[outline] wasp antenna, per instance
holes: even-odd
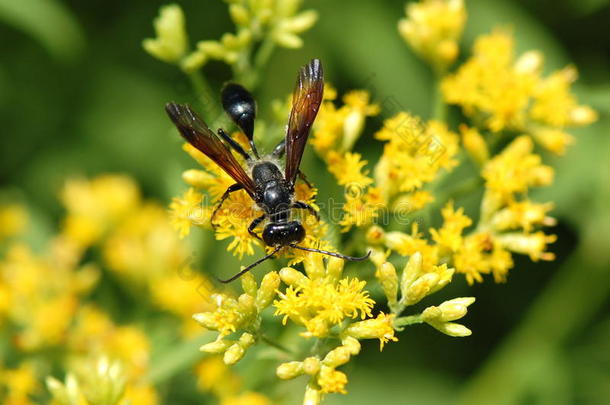
[[[217,278],[218,281],[225,284],[233,281],[240,277],[244,274],[246,273],[256,266],[267,260],[276,254],[283,246],[277,246],[273,251],[255,262],[249,265],[233,276],[228,279],[224,280]]]
[[[309,248],[292,244],[290,246],[297,249],[305,251],[313,252],[327,255],[343,259],[343,260],[356,261],[362,261],[368,259],[371,253],[369,250],[365,255],[360,257],[356,257],[345,255],[340,253],[327,251],[313,248]]]

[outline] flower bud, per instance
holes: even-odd
[[[379,281],[383,289],[384,293],[388,299],[388,303],[390,307],[394,306],[397,302],[398,288],[398,277],[395,269],[393,265],[389,262],[385,262],[378,267],[375,275]]]
[[[245,332],[240,337],[238,341],[239,345],[246,349],[253,345],[255,342],[254,336],[252,334]]]
[[[349,349],[351,355],[358,355],[361,349],[361,345],[359,341],[355,338],[350,336],[347,336],[342,339],[342,345],[348,349]]]
[[[326,267],[326,273],[333,281],[338,281],[342,274],[345,262],[344,260],[339,258],[333,257],[329,257]]]
[[[231,365],[235,364],[242,359],[245,353],[245,349],[238,343],[235,343],[228,348],[224,353],[223,360],[226,365]]]
[[[229,340],[217,339],[218,340],[202,345],[199,350],[203,352],[210,353],[221,353],[227,350],[228,346],[229,347],[236,342],[234,342]]]
[[[540,231],[533,234],[517,233],[509,233],[498,235],[496,239],[503,247],[514,252],[529,255],[532,261],[543,260],[554,260],[554,254],[550,252],[545,252],[546,246],[547,244],[552,243],[556,240],[556,235],[547,235]]]
[[[308,357],[304,359],[303,364],[303,371],[304,373],[309,375],[313,375],[317,374],[320,368],[321,364],[320,360],[316,357]]]
[[[260,288],[256,296],[256,306],[259,312],[263,309],[270,305],[275,295],[280,283],[280,277],[277,272],[274,271],[266,274],[261,282]]]
[[[282,27],[288,31],[295,33],[300,33],[309,29],[314,25],[318,18],[318,13],[314,10],[306,10],[291,18],[283,21]]]
[[[463,325],[455,323],[449,322],[447,323],[439,323],[441,324],[434,323],[430,323],[434,328],[447,335],[454,337],[464,337],[472,335],[472,331]]]
[[[584,126],[594,122],[598,119],[598,115],[596,111],[590,107],[582,105],[573,108],[569,113],[569,123],[572,125]]]
[[[413,282],[419,277],[422,271],[422,266],[423,258],[421,252],[417,252],[410,256],[408,261],[403,270],[400,283],[401,292],[404,298],[408,289]]]
[[[229,7],[229,12],[232,20],[236,25],[241,26],[245,26],[249,25],[251,17],[247,9],[244,5],[240,4],[231,4]]]
[[[154,26],[156,34],[156,38],[152,39],[145,39],[143,42],[144,49],[150,54],[160,60],[170,63],[178,62],[184,55],[187,49],[187,38],[185,28],[184,14],[180,6],[174,4],[162,6],[158,17],[154,21]]]
[[[295,269],[289,267],[285,267],[280,270],[279,274],[282,281],[286,284],[290,286],[298,286],[303,284],[307,279],[307,278],[304,274],[300,272]]]
[[[350,359],[351,354],[350,349],[343,346],[340,346],[330,351],[329,351],[323,360],[323,364],[329,367],[335,368],[347,363]]]
[[[371,244],[372,245],[377,245],[381,244],[385,242],[385,231],[381,227],[377,225],[370,226],[366,233],[366,237],[367,243]]]
[[[241,294],[238,298],[238,304],[239,308],[238,311],[243,315],[247,317],[251,316],[255,313],[256,309],[255,302],[255,298],[248,294]]]
[[[470,128],[465,125],[460,125],[460,129],[462,136],[464,147],[469,154],[479,165],[483,165],[489,158],[489,152],[487,144],[484,139],[481,135],[476,128]]]
[[[318,388],[317,388],[312,384],[307,384],[306,389],[304,397],[303,405],[317,405],[321,404],[322,394]]]
[[[204,53],[199,50],[195,50],[183,58],[180,62],[180,66],[183,71],[187,73],[192,73],[203,67],[207,61],[207,57]]]
[[[539,74],[543,63],[543,56],[541,52],[537,51],[527,51],[518,58],[515,63],[515,72],[523,74]]]
[[[201,313],[197,313],[192,316],[194,320],[204,327],[208,329],[216,329],[216,321],[213,315],[213,313],[209,312],[203,312]]]
[[[278,378],[286,380],[287,379],[291,379],[299,376],[303,374],[303,362],[295,361],[290,362],[286,362],[279,365],[276,370],[276,374]]]
[[[414,305],[426,296],[430,294],[431,290],[436,286],[440,279],[440,276],[436,273],[426,273],[414,281],[403,293],[402,299],[405,305]]]
[[[241,283],[243,291],[247,294],[253,297],[256,297],[258,288],[253,274],[249,272],[249,273],[244,274],[241,278]]]

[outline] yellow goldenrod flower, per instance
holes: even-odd
[[[31,363],[22,362],[16,369],[0,369],[0,385],[3,389],[3,398],[6,404],[28,404],[33,403],[31,396],[41,390],[36,377],[36,371]]]
[[[304,398],[303,405],[317,405],[321,403],[322,397],[322,392],[317,384],[310,383],[306,387]]]
[[[463,298],[456,298],[442,303],[441,305],[428,307],[422,312],[423,319],[427,322],[447,322],[457,320],[466,315],[468,306],[475,302],[475,297],[465,297]]]
[[[529,187],[542,186],[550,184],[553,178],[553,169],[543,164],[540,156],[532,153],[534,145],[530,137],[526,136],[520,136],[514,140],[499,154],[489,161],[483,168],[482,175],[486,182],[486,187],[492,192],[497,194],[501,199],[509,201],[514,193],[522,193],[527,191]]]
[[[466,11],[462,0],[423,0],[416,3],[410,3],[406,5],[406,18],[399,20],[398,29],[402,37],[413,49],[417,54],[429,63],[436,69],[441,72],[454,62],[459,52],[458,40],[460,39],[466,18]]]
[[[8,204],[6,205],[0,205],[0,241],[3,241],[5,238],[20,234],[24,230],[28,220],[27,213],[23,207],[15,204]]]
[[[346,232],[354,226],[361,227],[367,225],[372,224],[384,207],[381,193],[379,189],[375,187],[361,188],[356,184],[347,187],[345,195],[345,202],[343,206],[344,215],[338,224],[342,226],[342,232]]]
[[[135,384],[128,384],[126,388],[125,393],[123,397],[124,401],[130,404],[145,405],[155,405],[159,403],[159,396],[156,391],[152,386],[144,384]]]
[[[240,55],[251,43],[252,39],[252,35],[250,29],[240,29],[237,34],[227,33],[224,34],[219,41],[208,40],[197,42],[197,48],[200,53],[211,59],[221,60],[230,65],[236,64]]]
[[[525,124],[526,115],[525,111],[537,80],[537,72],[514,65],[514,45],[512,37],[504,31],[497,30],[491,34],[479,37],[475,43],[472,57],[459,68],[456,74],[446,77],[443,82],[443,90],[445,98],[449,103],[461,105],[467,115],[474,117],[488,117],[485,122],[487,127],[496,132],[506,128],[522,128]]]
[[[117,362],[111,362],[106,358],[102,358],[94,365],[89,365],[85,368],[77,370],[76,374],[68,374],[65,383],[51,377],[47,378],[47,386],[53,397],[54,401],[61,405],[71,405],[77,403],[83,403],[91,405],[117,405],[122,399],[125,393],[127,381],[121,364]]]
[[[253,345],[255,341],[254,337],[248,333],[244,333],[237,342],[233,344],[226,348],[224,352],[223,360],[226,365],[232,365],[236,363],[243,358],[247,349]]]
[[[189,188],[182,197],[174,197],[169,207],[170,211],[170,219],[171,223],[178,232],[181,239],[185,237],[190,233],[190,226],[195,225],[204,226],[208,224],[211,213],[207,207],[202,206],[203,195],[192,188]]]
[[[8,286],[5,298],[6,316],[19,328],[19,332],[13,337],[16,345],[23,350],[35,350],[50,345],[61,344],[66,337],[66,332],[76,311],[80,296],[86,293],[97,281],[97,270],[90,266],[80,269],[72,268],[78,263],[63,263],[54,253],[46,257],[37,257],[25,245],[17,244],[9,247],[5,257],[0,263],[0,285]]]
[[[222,400],[221,405],[271,405],[271,401],[265,396],[259,393],[253,392],[247,392],[240,395],[229,397]]]
[[[448,268],[446,262],[441,265],[435,266],[432,271],[421,274],[409,283],[411,277],[404,277],[401,289],[402,292],[401,303],[408,306],[413,305],[420,301],[425,297],[441,289],[451,281],[454,271],[452,268]],[[405,274],[413,274],[408,263],[405,269]],[[416,256],[412,256],[409,262]]]
[[[453,252],[457,251],[462,244],[462,234],[463,230],[472,224],[472,220],[463,214],[463,208],[459,208],[458,210],[454,210],[453,206],[453,202],[450,202],[441,210],[444,222],[440,229],[430,229],[430,232],[434,241],[443,248]]]
[[[389,262],[384,262],[378,266],[375,275],[379,281],[388,300],[389,307],[395,306],[397,302],[398,290],[398,278],[395,267]]]
[[[588,107],[578,105],[575,96],[570,93],[570,86],[577,78],[577,72],[574,67],[570,66],[553,73],[549,76],[539,81],[533,92],[533,104],[529,112],[531,118],[541,123],[557,128],[561,128],[572,125],[588,125],[597,119],[594,111]],[[587,109],[592,113],[580,115],[587,118],[581,119],[573,120],[574,115],[578,117],[583,109]]]
[[[68,214],[64,221],[64,235],[85,247],[97,241],[109,228],[134,210],[141,200],[137,187],[133,181],[126,176],[116,175],[103,175],[90,181],[80,180],[70,180],[65,184],[60,196]]]
[[[536,203],[529,200],[524,201],[512,201],[504,208],[496,212],[491,219],[490,224],[494,229],[500,231],[521,228],[527,233],[531,231],[536,225],[553,226],[557,222],[546,214],[553,208],[554,203]]]
[[[362,169],[367,165],[366,161],[361,159],[361,155],[357,153],[346,152],[346,153],[342,155],[336,152],[330,151],[327,157],[327,161],[329,164],[329,170],[337,179],[338,184],[350,187],[357,186],[355,187],[364,188],[373,182],[373,179],[368,176],[368,171]]]
[[[488,248],[490,244],[490,238],[488,234],[484,233],[475,233],[464,238],[462,245],[458,251],[453,254],[453,264],[457,272],[464,274],[468,283],[471,284],[475,281],[479,282],[483,282],[482,274],[488,274],[491,270],[486,259],[485,252]]]
[[[499,244],[508,250],[519,253],[529,255],[532,261],[545,260],[554,260],[555,256],[553,253],[545,251],[548,244],[552,243],[556,241],[556,235],[547,235],[540,231],[533,234],[515,233],[508,233],[496,236]]]
[[[197,382],[198,386],[202,391],[211,392],[216,396],[220,398],[228,398],[237,395],[240,389],[241,382],[237,375],[235,375],[223,361],[221,356],[212,356],[206,358],[199,362],[195,368],[195,372],[197,376]]]
[[[174,4],[161,7],[159,15],[154,21],[154,26],[156,34],[156,38],[152,39],[145,39],[142,44],[145,50],[151,55],[163,61],[170,63],[176,63],[185,55],[188,45],[188,41],[185,29],[184,15],[179,5]]]
[[[545,78],[541,77],[542,55],[535,51],[528,51],[516,59],[514,55],[514,42],[512,36],[504,31],[497,30],[492,33],[478,38],[474,45],[473,56],[459,68],[456,74],[446,77],[443,81],[442,87],[445,99],[450,103],[460,105],[466,114],[475,120],[481,122],[494,133],[507,129],[531,133],[542,146],[557,154],[564,153],[566,146],[572,142],[571,136],[564,131],[564,127],[589,124],[597,119],[597,113],[588,106],[578,105],[575,96],[570,93],[570,86],[577,76],[575,68],[568,67],[556,72]]]
[[[223,336],[229,335],[239,329],[251,319],[254,304],[252,300],[252,308],[249,301],[243,300],[239,301],[227,296],[223,294],[214,294],[212,297],[217,308],[212,312],[204,312],[193,315],[193,318],[203,326],[209,329],[216,330]]]
[[[481,165],[485,164],[489,158],[489,152],[487,144],[484,138],[476,128],[469,127],[463,124],[460,127],[460,131],[462,135],[462,140],[464,147],[474,161]]]
[[[386,120],[382,129],[375,134],[376,139],[386,141],[383,153],[374,170],[375,184],[382,190],[384,199],[388,201],[399,193],[406,192],[412,192],[435,179],[441,169],[451,170],[457,163],[454,157],[458,150],[458,136],[447,128],[446,124],[436,121],[431,121],[424,125],[416,118],[404,112],[401,112]]]
[[[209,308],[211,301],[211,295],[214,291],[211,283],[208,279],[191,269],[185,269],[185,273],[189,277],[181,277],[180,274],[174,273],[158,278],[154,279],[150,286],[153,301],[162,309],[166,310],[175,314],[184,319],[188,318],[190,323],[190,319],[192,314]]]
[[[331,326],[338,324],[346,318],[363,318],[370,316],[374,302],[363,289],[366,283],[355,278],[353,279],[345,278],[337,282],[328,278],[307,279],[301,286],[289,286],[284,293],[279,293],[279,299],[273,302],[276,309],[275,315],[283,315],[283,324],[289,319],[306,327],[307,331],[301,334],[307,337],[321,337],[326,335]]]
[[[383,345],[389,341],[398,341],[398,338],[394,336],[393,320],[395,315],[393,314],[388,315],[381,313],[375,318],[369,319],[353,323],[344,331],[344,335],[359,339],[380,339],[380,350],[383,350]]]
[[[398,215],[407,215],[413,212],[423,209],[428,204],[434,201],[434,196],[428,191],[422,190],[412,192],[399,195],[395,198],[391,206],[391,212],[392,212]]]
[[[323,365],[320,370],[317,380],[317,382],[321,388],[321,392],[325,394],[328,393],[339,393],[346,394],[345,386],[347,383],[347,377],[342,371],[338,371],[333,368]]]
[[[326,155],[333,151],[335,158],[342,153],[350,151],[364,129],[366,117],[376,115],[380,112],[379,104],[370,104],[370,94],[363,90],[355,90],[347,93],[342,97],[343,104],[338,109],[332,102],[337,92],[327,84],[324,93],[324,99],[317,117],[311,137],[311,142],[318,154],[327,161],[332,160]]]

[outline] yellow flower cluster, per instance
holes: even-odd
[[[69,371],[64,384],[50,377],[46,383],[57,404],[79,403],[93,405],[122,403],[153,404],[158,402],[158,392],[143,378],[150,370],[150,344],[147,332],[135,325],[119,325],[101,307],[85,302],[102,279],[114,274],[124,290],[138,299],[148,298],[153,305],[174,315],[181,324],[185,335],[200,334],[200,330],[191,320],[192,313],[210,307],[211,283],[193,269],[187,248],[174,232],[165,209],[153,202],[142,200],[137,186],[129,177],[117,175],[104,175],[90,180],[69,180],[59,194],[66,209],[60,233],[51,238],[43,253],[37,253],[30,246],[15,238],[16,233],[24,232],[26,213],[21,207],[10,205],[2,208],[0,219],[7,224],[6,241],[2,240],[0,266],[0,316],[2,333],[10,338],[12,361],[19,360],[16,368],[0,369],[0,399],[3,403],[30,404],[44,389],[40,381],[56,360],[60,362]],[[26,358],[32,353],[39,353],[31,363]],[[88,262],[89,257],[103,258],[101,262]],[[44,353],[54,354],[48,359]]]
[[[472,56],[453,74],[448,76],[443,80],[442,87],[445,99],[449,103],[459,105],[467,116],[482,127],[495,133],[505,130],[517,131],[529,134],[545,148],[557,154],[563,154],[567,146],[573,142],[573,137],[564,131],[567,127],[588,125],[596,120],[597,114],[590,107],[578,104],[574,95],[570,93],[570,86],[577,76],[575,68],[570,66],[555,72],[546,77],[541,76],[543,56],[539,51],[529,51],[515,58],[514,41],[511,35],[504,30],[496,30],[490,34],[482,36],[475,41]]]
[[[156,38],[143,40],[143,48],[151,55],[164,62],[178,64],[184,71],[189,73],[198,70],[211,60],[220,60],[230,65],[234,65],[236,70],[242,72],[250,67],[250,55],[257,43],[262,42],[261,51],[252,62],[257,65],[263,65],[276,45],[288,48],[300,48],[303,42],[299,35],[313,26],[318,16],[314,10],[299,11],[301,0],[285,0],[259,1],[237,0],[230,1],[229,14],[237,29],[237,33],[226,33],[218,40],[206,40],[197,42],[195,50],[189,51],[189,41],[186,33],[184,12],[176,3],[162,7],[154,23]]]
[[[211,311],[194,314],[194,319],[206,328],[219,332],[216,341],[201,346],[201,351],[212,353],[224,353],[224,363],[229,364],[235,364],[243,357],[247,349],[255,343],[261,321],[261,314],[264,309],[270,306],[276,291],[280,283],[279,275],[275,271],[266,274],[258,287],[251,273],[244,275],[241,280],[244,293],[236,298],[223,294],[216,294],[212,296],[216,306]],[[239,330],[251,331],[242,333],[237,340],[230,340],[225,337]]]
[[[407,43],[435,70],[439,83],[438,115],[425,121],[403,110],[385,118],[373,137],[384,145],[382,155],[369,166],[370,157],[354,151],[368,118],[383,113],[366,90],[350,91],[338,100],[336,91],[326,83],[323,100],[309,142],[344,192],[340,218],[331,217],[320,203],[328,222],[317,222],[304,215],[307,239],[302,244],[307,247],[333,249],[327,237],[347,251],[370,249],[374,275],[370,263],[344,270],[344,261],[312,253],[286,251],[290,260],[287,267],[267,273],[258,284],[249,272],[241,278],[242,294],[213,293],[211,306],[193,316],[204,328],[218,332],[215,340],[203,345],[200,350],[216,355],[205,359],[197,372],[209,391],[217,390],[207,383],[229,375],[225,367],[247,359],[246,354],[267,343],[281,362],[275,372],[281,380],[308,375],[304,403],[317,405],[327,393],[346,393],[348,377],[340,368],[360,352],[362,339],[378,339],[381,346],[397,339],[396,333],[413,324],[426,324],[451,337],[466,337],[472,332],[460,322],[475,298],[459,297],[426,307],[419,313],[403,314],[449,284],[455,274],[463,274],[470,284],[483,281],[483,275],[492,275],[496,282],[505,281],[513,263],[513,254],[526,254],[534,261],[554,259],[546,247],[556,239],[541,229],[555,223],[548,215],[554,204],[530,201],[530,189],[551,184],[554,172],[534,150],[534,140],[554,152],[563,152],[571,137],[563,132],[567,126],[588,124],[595,119],[595,111],[577,103],[569,88],[576,75],[571,67],[542,78],[540,71],[542,55],[531,51],[514,60],[512,37],[501,30],[477,39],[473,56],[453,73],[448,72],[458,55],[458,43],[467,17],[463,0],[425,0],[407,5],[406,18],[399,21],[399,31]],[[248,224],[261,214],[245,191],[230,194],[211,224],[212,211],[233,180],[214,163],[190,145],[183,147],[204,168],[183,173],[183,179],[191,188],[169,205],[172,224],[184,238],[193,226],[209,229],[214,225],[216,239],[230,239],[227,249],[240,258],[254,253],[254,246],[266,247],[247,232]],[[300,46],[301,39],[292,35],[310,27],[316,14],[297,13],[296,1],[288,9],[272,12],[299,29],[266,35],[260,53],[270,41],[287,46]],[[256,32],[255,26],[267,27],[260,3],[234,1],[230,7],[231,17],[246,37]],[[237,36],[227,36],[236,47],[221,43],[200,43],[201,61],[217,51],[217,57],[233,65],[235,79],[243,79],[239,61],[247,40],[241,43]],[[478,213],[459,206],[459,194],[477,189],[482,196]],[[461,106],[469,123],[451,123],[445,121],[444,102]],[[370,292],[376,282],[387,300],[389,313],[377,312]],[[295,198],[315,205],[317,190],[299,182]],[[233,376],[214,393],[220,398],[238,395]],[[290,105],[290,100],[275,103],[275,112],[284,119]],[[464,164],[459,174],[471,171],[472,178],[463,183],[453,171]],[[247,149],[246,137],[238,132],[232,136]],[[268,322],[281,321],[283,328],[266,328]],[[259,128],[274,131],[273,126],[259,120]],[[330,231],[340,230],[346,234],[340,238]],[[304,273],[295,268],[298,261],[303,263]],[[264,311],[272,305],[275,317]],[[400,272],[395,262],[406,263]],[[476,166],[464,162],[470,157]]]
[[[407,18],[401,19],[398,24],[399,33],[418,55],[435,68],[438,72],[442,72],[455,61],[459,53],[458,41],[462,33],[466,18],[466,12],[463,0],[426,0],[419,2],[413,2],[405,5]]]
[[[223,361],[221,356],[210,356],[200,361],[195,368],[195,372],[200,390],[204,392],[210,393],[217,397],[221,405],[270,405],[271,401],[265,396],[259,393],[250,391],[245,391],[243,387],[243,382]]]
[[[222,195],[234,180],[205,155],[189,144],[185,144],[183,149],[204,168],[184,171],[183,180],[192,187],[185,192],[183,196],[174,198],[170,206],[170,214],[171,222],[183,238],[189,234],[191,226],[195,226],[207,229],[211,227],[210,220],[214,209]],[[215,223],[215,235],[217,240],[231,239],[227,249],[241,259],[245,255],[254,255],[254,246],[262,246],[261,241],[253,236],[247,231],[248,227],[253,220],[261,215],[259,210],[245,191],[238,191],[230,194],[216,214]],[[303,224],[306,230],[306,238],[301,244],[306,247],[328,249],[333,247],[329,243],[319,240],[325,235],[327,228],[324,221],[318,221],[309,216],[304,218]],[[314,199],[317,193],[317,189],[308,187],[306,183],[297,183],[295,190],[295,198],[316,207]],[[288,253],[295,262],[302,260],[305,254],[299,251],[289,251]],[[243,133],[234,133],[233,138],[245,145],[247,141]]]

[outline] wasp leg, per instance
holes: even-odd
[[[319,213],[310,205],[304,202],[300,201],[295,201],[297,202],[294,202],[291,208],[298,209],[305,209],[316,218],[317,221],[321,220],[320,219]]]
[[[217,213],[226,199],[228,198],[231,193],[240,190],[244,188],[243,185],[237,183],[228,187],[221,197],[219,202],[215,208],[212,214],[210,219],[210,223],[213,229],[216,230],[216,225],[214,224],[214,220]]]
[[[272,153],[272,156],[279,159],[279,158],[284,157],[283,156],[285,152],[286,142],[284,138],[276,147],[275,147]],[[312,184],[308,181],[305,175],[299,170],[298,173],[299,178],[307,185],[310,189],[313,188]]]
[[[246,159],[247,161],[251,161],[252,157],[234,140],[221,128],[220,127],[217,131],[218,134],[229,146],[231,148]]]
[[[250,224],[248,228],[248,230],[249,234],[259,239],[259,240],[263,240],[262,239],[254,230],[258,225],[261,221],[262,222],[266,217],[265,213],[259,217],[254,219]]]
[[[285,153],[286,141],[284,138],[274,149],[272,153],[272,156],[279,158],[283,157],[284,153]]]
[[[309,187],[307,188],[313,189],[313,186],[308,180],[303,172],[299,170],[298,173],[299,178]]]

